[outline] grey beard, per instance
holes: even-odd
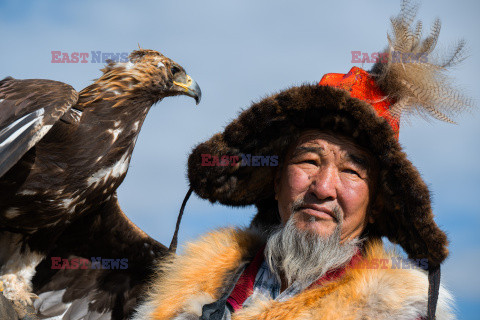
[[[265,256],[266,262],[272,271],[280,281],[282,275],[283,275],[289,287],[295,280],[307,285],[323,276],[328,271],[342,266],[348,263],[357,251],[357,249],[362,241],[357,238],[340,243],[341,228],[343,220],[341,214],[335,213],[339,218],[339,222],[333,233],[329,236],[325,238],[308,231],[297,230],[295,223],[295,214],[291,215],[285,226],[275,230],[268,238],[265,250]]]

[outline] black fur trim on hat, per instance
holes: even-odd
[[[234,206],[257,205],[258,211],[253,224],[272,225],[279,222],[273,186],[276,167],[270,166],[242,166],[238,164],[232,166],[230,161],[224,166],[202,166],[202,155],[222,157],[247,155],[258,156],[278,156],[281,163],[289,145],[306,129],[316,129],[332,131],[351,138],[360,146],[369,150],[377,160],[379,172],[379,179],[377,190],[378,203],[385,204],[372,210],[376,222],[370,227],[373,234],[387,237],[390,241],[400,244],[412,259],[421,259],[428,258],[429,267],[439,265],[448,255],[446,234],[434,223],[429,191],[417,170],[407,158],[388,123],[376,114],[372,107],[365,102],[350,96],[346,91],[326,86],[319,86],[315,84],[290,88],[254,104],[226,127],[223,133],[216,134],[209,140],[197,146],[190,155],[188,162],[188,177],[192,188],[201,197],[210,201]]]

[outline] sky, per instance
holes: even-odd
[[[345,1],[255,1],[251,0],[233,1],[40,1],[0,0],[0,26],[3,48],[0,52],[0,77],[11,76],[21,79],[40,78],[62,81],[80,90],[99,77],[103,63],[93,63],[90,56],[88,63],[52,63],[52,51],[75,52],[129,53],[139,47],[157,50],[181,64],[200,86],[204,95],[199,106],[189,97],[167,98],[152,108],[140,133],[127,176],[118,191],[120,204],[130,219],[151,236],[166,245],[170,242],[179,208],[187,189],[186,160],[193,147],[220,131],[244,109],[266,96],[295,85],[318,82],[325,73],[347,73],[352,66],[371,68],[371,63],[352,63],[352,51],[378,52],[386,48],[389,18],[399,12],[401,1],[383,0]],[[477,319],[480,311],[480,277],[476,274],[480,261],[480,142],[480,112],[478,108],[457,118],[457,125],[419,119],[411,119],[401,124],[400,143],[430,188],[436,222],[448,235],[450,242],[450,256],[442,266],[442,281],[453,293],[457,302],[459,319]],[[476,101],[480,98],[478,75],[480,68],[480,18],[480,1],[424,0],[417,17],[423,21],[426,33],[437,16],[443,21],[438,47],[443,51],[463,38],[467,43],[468,59],[451,71],[457,86]],[[254,207],[238,209],[210,203],[193,195],[187,205],[179,236],[180,246],[219,226],[247,226],[254,213]]]

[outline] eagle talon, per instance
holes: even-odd
[[[25,307],[33,304],[33,299],[37,299],[39,297],[37,295],[31,292],[31,285],[23,279],[14,274],[7,274],[0,277],[4,280],[0,280],[0,288],[3,295],[15,305]]]

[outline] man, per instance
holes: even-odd
[[[326,74],[318,85],[305,85],[288,89],[262,100],[243,112],[220,133],[195,148],[189,158],[188,173],[191,189],[202,198],[232,206],[256,205],[258,211],[248,229],[224,229],[213,232],[186,246],[184,253],[162,264],[147,301],[138,310],[135,319],[236,319],[317,319],[454,319],[450,295],[440,284],[440,265],[448,255],[446,234],[434,223],[428,188],[398,143],[399,112],[407,113],[409,105],[443,120],[449,120],[447,114],[460,104],[468,105],[468,101],[455,93],[454,99],[442,73],[448,64],[436,65],[432,62],[396,63],[391,59],[397,49],[404,53],[429,54],[435,45],[438,32],[420,42],[420,31],[410,29],[415,11],[406,3],[399,17],[392,19],[394,35],[389,37],[388,62],[378,62],[370,73],[354,66],[347,74]],[[219,159],[225,157],[258,156],[262,158],[278,156],[280,166],[255,166],[239,163],[208,166],[202,161],[207,155]],[[409,260],[383,248],[381,237],[385,237],[404,248]]]

